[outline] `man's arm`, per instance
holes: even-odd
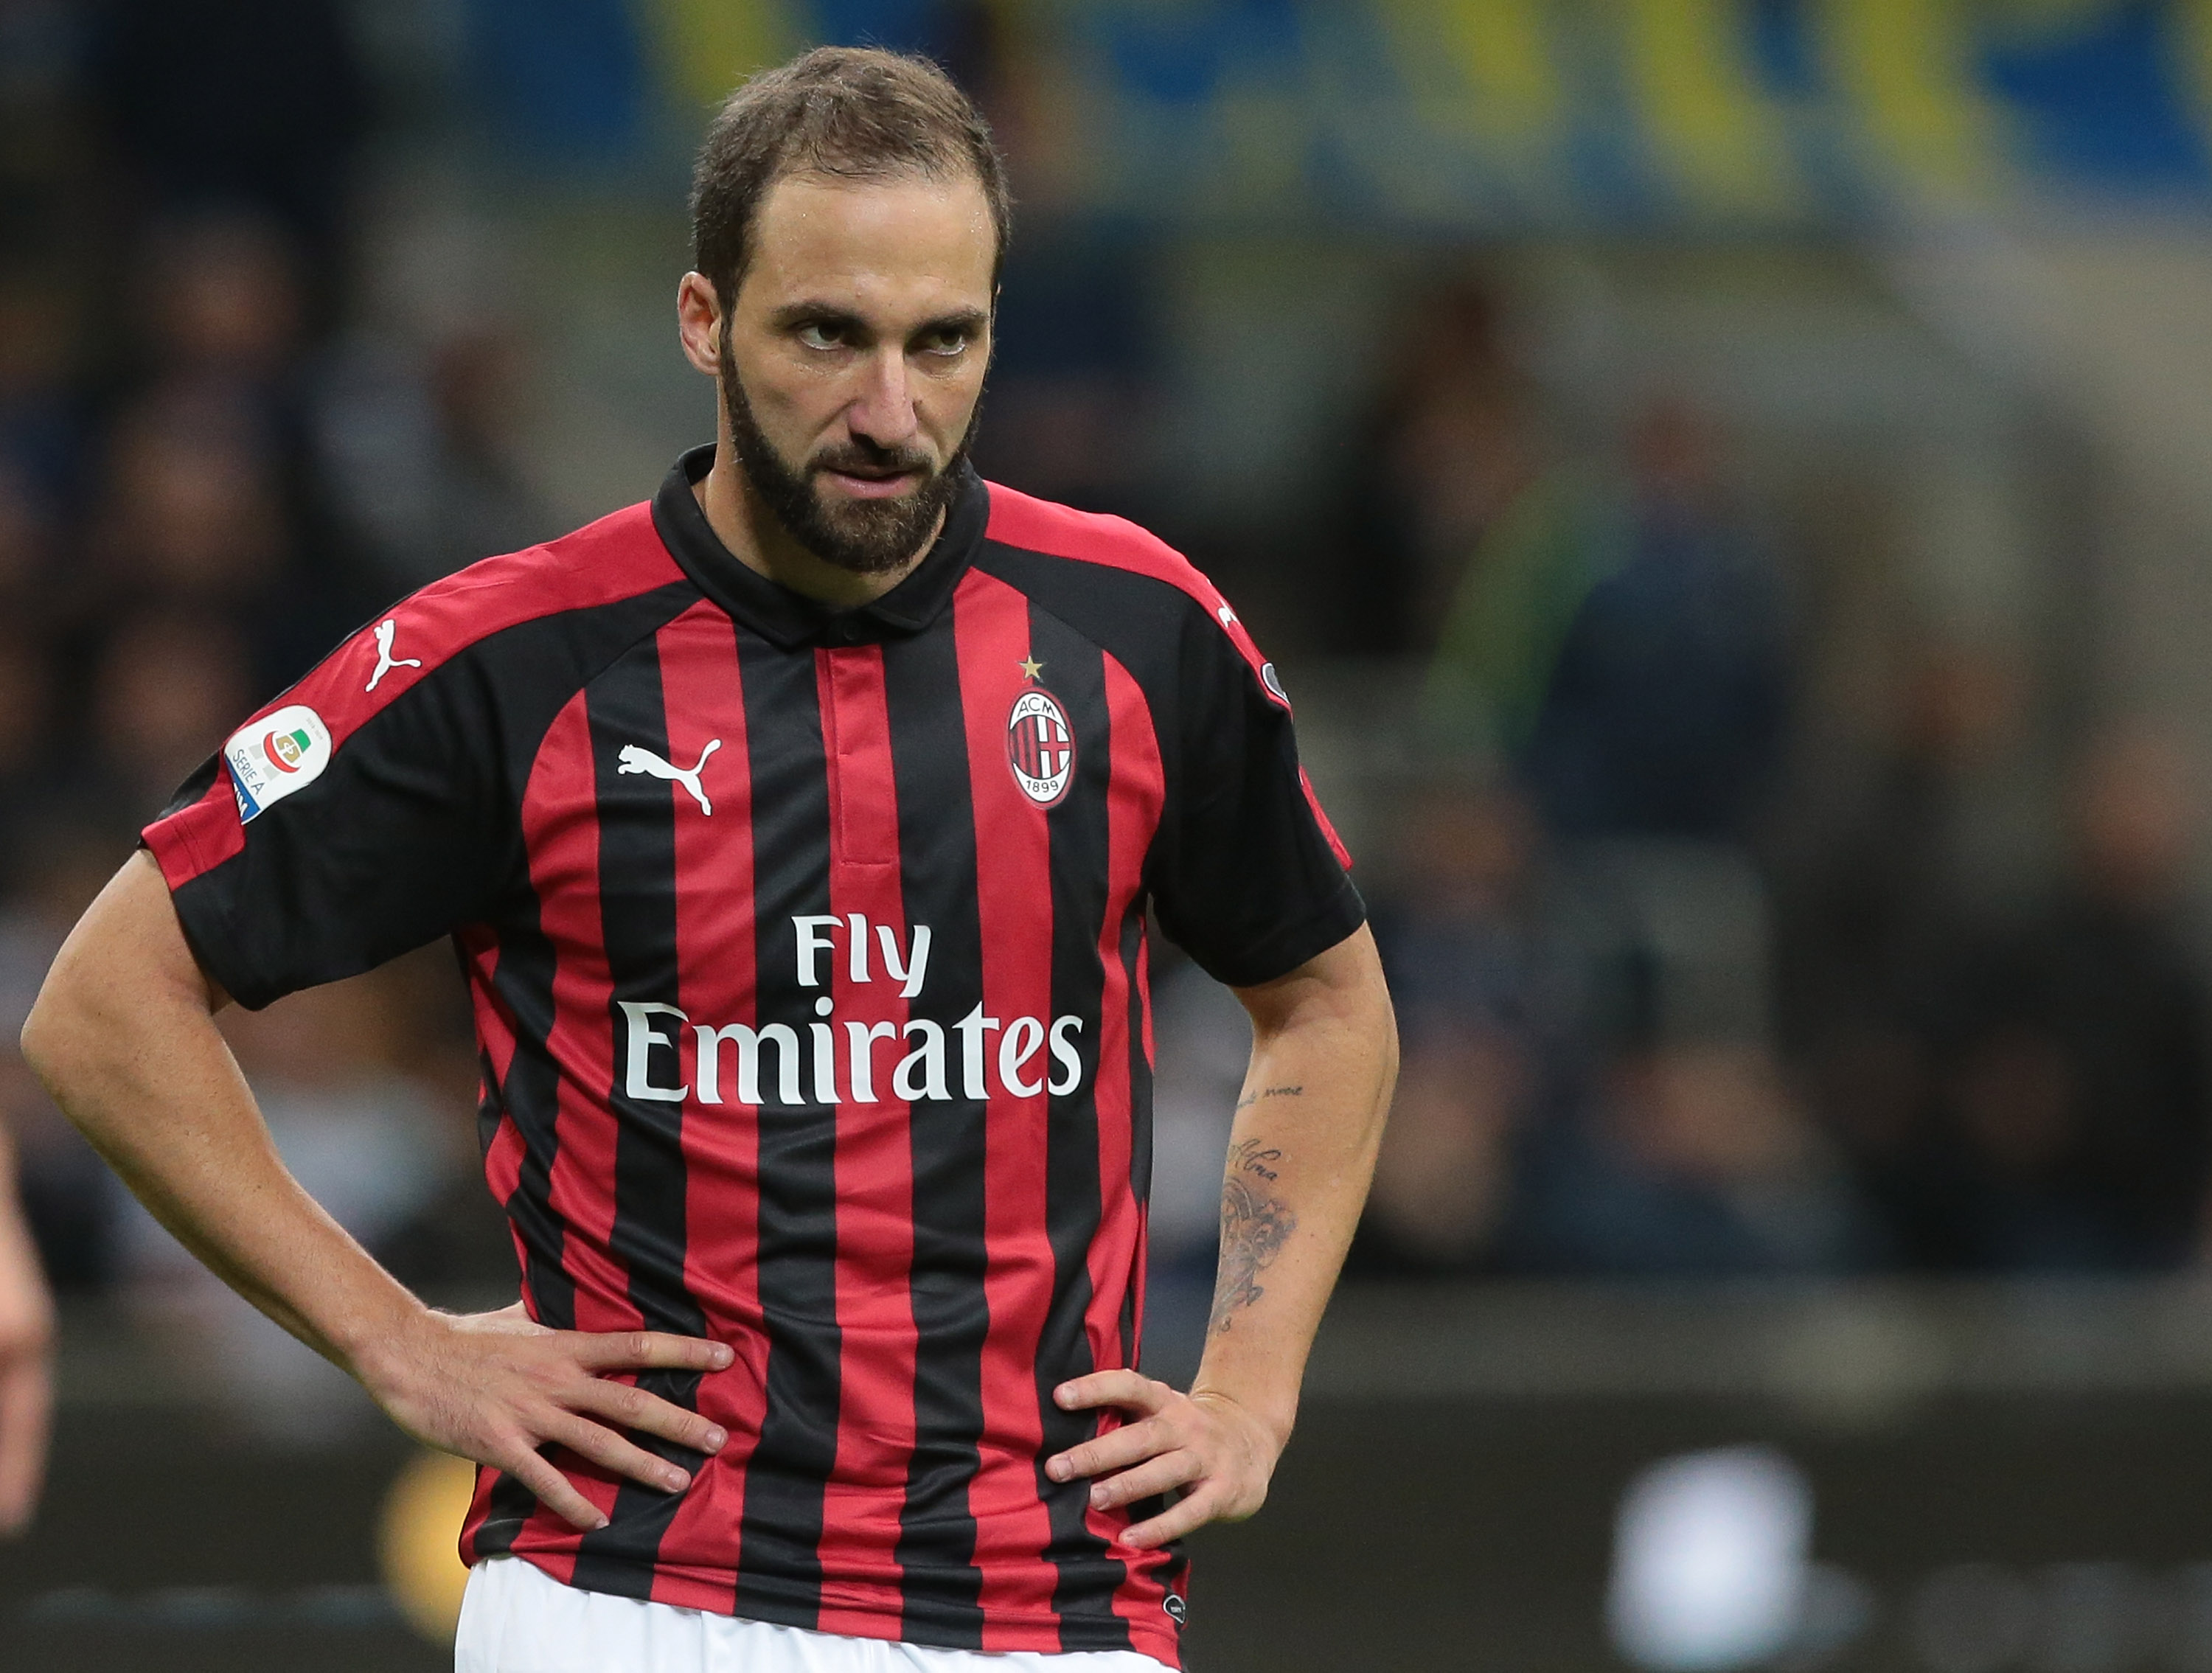
[[[623,1439],[617,1427],[646,1432],[699,1451],[718,1451],[725,1436],[705,1419],[605,1376],[648,1366],[719,1371],[732,1362],[729,1347],[644,1331],[611,1335],[556,1332],[531,1323],[518,1308],[465,1318],[432,1311],[390,1276],[303,1189],[285,1168],[213,1017],[228,1000],[199,968],[185,940],[160,870],[143,850],[107,885],[62,947],[22,1032],[23,1055],[67,1115],[158,1220],[219,1276],[299,1339],[356,1378],[402,1428],[428,1444],[506,1470],[575,1526],[593,1529],[606,1520],[538,1450],[556,1443],[607,1469],[669,1492],[688,1486],[687,1473]]]
[[[1188,1396],[1129,1369],[1096,1373],[1061,1385],[1055,1396],[1066,1408],[1121,1408],[1133,1414],[1129,1424],[1049,1460],[1054,1480],[1093,1476],[1092,1505],[1109,1507],[1182,1488],[1176,1505],[1127,1531],[1129,1544],[1156,1547],[1212,1520],[1238,1520],[1257,1511],[1294,1422],[1306,1358],[1364,1203],[1398,1066],[1395,1026],[1373,938],[1366,927],[1279,980],[1237,992],[1253,1019],[1255,1043],[1232,1132],[1223,1192],[1220,1262],[1207,1348]]]
[[[13,1150],[5,1122],[0,1121],[0,1537],[20,1532],[30,1522],[44,1471],[52,1401],[51,1372],[52,1309],[37,1255],[17,1205]]]

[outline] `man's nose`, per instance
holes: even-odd
[[[909,446],[918,434],[919,427],[909,372],[904,354],[898,349],[888,346],[870,356],[863,371],[861,386],[848,411],[848,424],[854,435],[887,450]]]

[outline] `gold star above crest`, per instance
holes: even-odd
[[[1018,665],[1024,675],[1026,680],[1032,681],[1038,679],[1041,675],[1042,664],[1035,660],[1033,655],[1025,659]]]

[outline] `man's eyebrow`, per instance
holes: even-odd
[[[914,335],[919,336],[959,332],[973,333],[983,328],[988,323],[989,314],[986,310],[972,307],[955,311],[928,319],[917,327]]]
[[[870,323],[848,306],[826,301],[800,300],[773,309],[769,318],[772,329],[788,330],[808,325],[821,325],[842,329],[871,330]],[[970,307],[955,310],[921,321],[909,335],[915,337],[959,332],[972,333],[981,331],[989,321],[988,310]]]
[[[787,304],[772,311],[769,321],[775,329],[788,329],[808,324],[832,325],[842,327],[856,326],[865,327],[867,323],[849,307],[825,301],[803,300]]]

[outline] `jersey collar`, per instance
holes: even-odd
[[[988,517],[988,492],[968,461],[957,466],[961,482],[937,541],[917,568],[881,598],[853,609],[837,610],[783,587],[742,563],[714,532],[692,488],[712,467],[715,449],[712,442],[689,450],[679,457],[651,503],[654,526],[673,557],[701,591],[741,624],[785,650],[808,643],[857,644],[918,633],[940,614],[981,544]]]

